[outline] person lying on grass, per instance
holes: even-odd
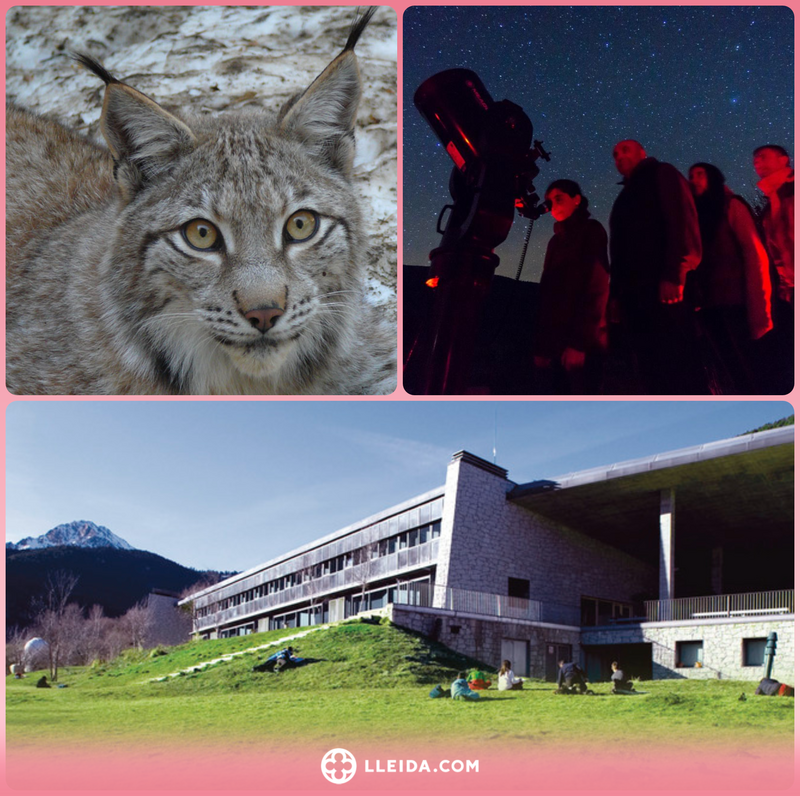
[[[453,700],[476,700],[480,698],[480,694],[470,689],[467,679],[467,672],[462,670],[459,674],[457,679],[451,684],[451,695]]]

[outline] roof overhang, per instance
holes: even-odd
[[[790,426],[574,473],[548,480],[519,485],[508,491],[508,500],[554,522],[565,525],[652,563],[657,563],[660,498],[662,490],[675,490],[676,521],[681,545],[704,547],[756,542],[760,545],[781,543],[786,554],[792,556],[794,503],[794,429]]]

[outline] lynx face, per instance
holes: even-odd
[[[75,57],[105,82],[100,126],[107,150],[50,120],[13,107],[7,109],[7,190],[11,211],[7,249],[7,385],[17,393],[206,394],[365,394],[392,391],[396,385],[393,329],[366,301],[364,284],[368,247],[352,177],[355,120],[362,84],[353,48],[375,9],[357,17],[344,49],[315,80],[274,115],[258,108],[179,118],[136,89],[118,80],[88,56]]]
[[[122,259],[137,258],[130,286],[140,295],[141,329],[158,349],[183,352],[173,360],[180,370],[199,355],[218,358],[223,353],[241,374],[258,379],[276,375],[283,369],[301,369],[304,362],[330,347],[347,324],[343,321],[352,297],[357,295],[361,275],[359,251],[364,247],[356,198],[345,177],[309,156],[302,145],[277,131],[266,132],[260,115],[247,124],[240,119],[235,126],[219,123],[205,131],[194,131],[198,145],[171,167],[169,175],[141,191],[122,213],[116,229]]]

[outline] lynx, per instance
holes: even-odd
[[[392,392],[396,385],[393,329],[365,299],[363,283],[367,245],[364,222],[351,181],[355,120],[362,84],[354,49],[375,8],[355,20],[344,49],[312,83],[272,117],[260,109],[179,118],[84,54],[75,57],[106,83],[100,125],[107,149],[52,121],[12,106],[7,107],[7,386],[17,394],[371,394]]]

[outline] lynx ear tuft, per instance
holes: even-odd
[[[299,138],[319,156],[335,169],[347,175],[351,172],[355,153],[354,130],[356,115],[361,94],[361,81],[356,57],[352,49],[346,49],[323,71],[298,99],[282,110],[279,121],[281,129]]]
[[[107,84],[105,94],[101,119],[101,129],[117,165],[115,172],[122,191],[131,195],[158,177],[169,172],[178,156],[194,148],[196,139],[189,127],[142,93],[122,83],[115,81]]]

